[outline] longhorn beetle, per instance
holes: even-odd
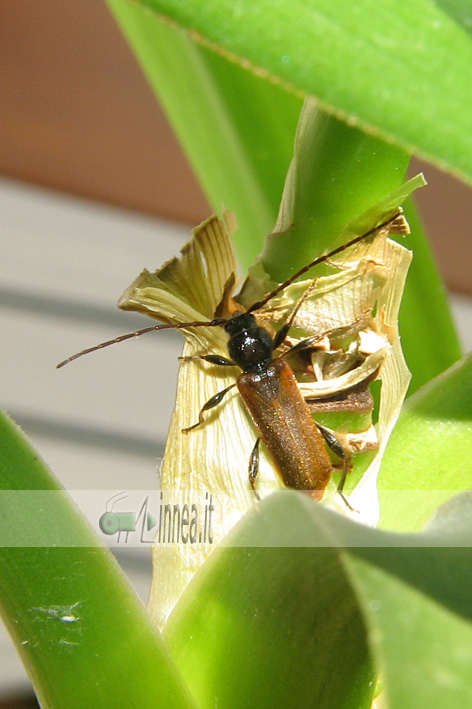
[[[314,421],[308,405],[300,392],[294,373],[285,358],[288,354],[306,351],[321,339],[319,335],[306,338],[276,357],[273,353],[284,344],[300,307],[314,288],[316,277],[310,284],[294,308],[288,320],[272,337],[266,329],[257,323],[254,313],[260,310],[272,299],[313,267],[328,260],[348,248],[384,229],[394,227],[405,234],[404,220],[400,209],[394,215],[379,225],[322,256],[315,259],[243,312],[237,312],[229,318],[215,318],[210,320],[150,326],[132,333],[126,334],[77,353],[57,365],[61,367],[83,355],[147,332],[174,329],[205,327],[222,327],[228,335],[228,358],[215,354],[210,354],[185,358],[200,360],[222,367],[237,366],[243,370],[235,382],[210,398],[201,409],[197,423],[182,430],[186,434],[204,423],[204,413],[219,404],[227,392],[237,386],[247,409],[259,433],[249,460],[249,482],[257,498],[256,482],[259,466],[259,444],[263,441],[283,482],[287,487],[299,490],[308,490],[315,499],[321,499],[334,468],[326,446],[341,460],[342,475],[337,489],[345,502],[350,507],[342,492],[348,471],[351,467],[349,454],[332,431]]]

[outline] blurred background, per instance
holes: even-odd
[[[160,333],[158,343],[151,335],[85,358],[57,372],[55,364],[78,350],[149,324],[144,317],[116,311],[117,298],[145,266],[152,271],[177,253],[193,227],[212,213],[161,110],[102,0],[3,0],[0,10],[0,316],[2,331],[2,365],[0,369],[0,404],[20,423],[67,489],[154,489],[173,403],[178,354],[182,343],[178,333]],[[418,204],[448,290],[465,349],[472,348],[472,250],[470,246],[472,204],[470,187],[415,159],[410,174],[423,170],[430,185],[418,193]],[[5,631],[0,630],[0,707],[29,706],[27,678]],[[142,598],[147,599],[150,564],[147,550],[122,549],[118,556]]]

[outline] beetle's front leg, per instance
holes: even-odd
[[[184,361],[202,360],[216,365],[223,366],[237,366],[236,364],[227,358],[219,355],[197,355],[193,356],[185,356],[179,357],[179,360]]]
[[[236,382],[223,390],[219,392],[210,398],[204,405],[200,411],[198,418],[198,422],[192,426],[182,429],[182,433],[186,434],[195,429],[204,423],[204,412],[218,405],[221,401],[227,392],[236,386]]]

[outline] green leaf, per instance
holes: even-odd
[[[42,461],[10,419],[1,412],[0,419],[0,514],[2,521],[0,532],[0,611],[20,654],[42,705],[67,708],[91,706],[110,707],[123,706],[124,697],[127,706],[191,707],[193,702],[156,629],[108,549],[103,547],[77,509],[67,497]]]
[[[437,0],[437,5],[457,23],[459,27],[465,31],[470,33],[472,29],[472,8],[469,0]]]
[[[381,672],[388,709],[416,709],[421,706],[430,709],[455,709],[460,706],[469,706],[472,701],[471,664],[469,650],[472,640],[472,627],[470,621],[470,603],[467,619],[435,601],[429,594],[402,579],[404,569],[415,565],[418,571],[434,572],[438,578],[443,571],[452,574],[453,585],[457,590],[457,580],[454,575],[459,567],[466,565],[470,568],[472,559],[470,550],[442,549],[426,550],[414,549],[393,549],[394,572],[382,570],[381,565],[350,559],[352,570],[355,574],[366,617],[372,630],[371,637],[373,652]],[[470,572],[466,578],[469,594],[471,587]],[[383,550],[376,550],[378,560]]]
[[[164,637],[199,706],[264,707],[300,707],[315,706],[319,709],[370,708],[373,689],[372,669],[367,650],[366,633],[355,595],[340,560],[339,550],[330,548],[325,538],[325,548],[305,548],[316,540],[310,516],[298,498],[287,497],[274,494],[245,519],[237,532],[228,542],[228,547],[214,552],[188,587],[164,629]]]
[[[178,29],[162,23],[137,4],[123,0],[106,0],[134,50],[152,86],[158,95],[163,106],[207,196],[217,212],[223,206],[237,214],[239,228],[235,238],[239,258],[246,269],[260,251],[263,238],[272,228],[282,193],[285,177],[293,152],[293,141],[302,101],[269,82],[203,47],[197,45]]]
[[[209,198],[218,211],[222,204],[236,212],[239,225],[235,238],[238,255],[246,268],[262,248],[264,235],[273,229],[285,178],[292,154],[297,113],[302,103],[266,78],[253,75],[234,62],[195,44],[176,28],[160,22],[142,7],[127,0],[107,0],[135,51],[153,87],[158,94]],[[277,244],[275,252],[267,245],[264,254],[265,266],[283,279],[287,271],[312,259],[315,252],[325,249],[348,222],[400,186],[409,158],[399,149],[319,112],[303,140],[297,198],[298,236]],[[412,392],[455,361],[460,351],[445,296],[430,253],[419,228],[418,220],[411,208],[408,212],[414,231],[405,243],[413,246],[416,254],[406,288],[401,318],[401,331],[409,365],[413,375]],[[438,323],[446,336],[438,339],[431,323]],[[299,47],[305,61],[310,59]]]
[[[438,506],[459,491],[469,489],[472,473],[472,357],[468,356],[432,381],[407,401],[389,441],[383,460],[379,478],[381,513],[381,525],[389,529],[402,530],[419,530]]]
[[[410,224],[411,232],[409,236],[396,240],[413,250],[413,259],[409,270],[399,316],[400,332],[405,359],[412,375],[409,391],[410,395],[442,372],[462,356],[461,346],[449,306],[446,290],[439,275],[433,255],[414,204],[414,200],[410,199],[404,203],[405,214]]]
[[[372,221],[358,219],[365,213],[376,207],[377,203],[399,188],[403,183],[410,158],[405,152],[345,124],[318,110],[314,102],[306,102],[301,113],[295,144],[294,157],[286,181],[275,234],[266,239],[261,259],[265,269],[274,280],[281,282],[319,255],[347,241],[349,237],[372,228]],[[355,220],[356,228],[346,229]],[[375,213],[374,222],[379,217]]]
[[[472,570],[470,544],[472,532],[469,524],[458,536],[397,535],[370,529],[323,508],[298,492],[280,492],[269,497],[249,514],[226,540],[227,547],[214,552],[181,599],[165,629],[165,637],[200,706],[274,706],[369,707],[373,688],[367,652],[368,645],[383,676],[390,707],[405,709],[426,705],[430,709],[470,705],[472,698],[472,659],[470,653],[472,607],[470,597]],[[454,548],[459,543],[467,546]]]
[[[178,0],[141,0],[141,4],[187,30],[194,38],[233,60],[244,60],[266,72],[271,79],[294,91],[303,91],[318,98],[323,109],[351,121],[382,138],[392,140],[409,152],[415,152],[442,166],[455,171],[468,181],[472,181],[472,96],[470,91],[469,70],[472,63],[472,44],[470,34],[464,30],[464,23],[456,21],[457,14],[430,0],[385,0],[381,3],[359,0],[354,10],[348,0],[333,0],[329,3],[319,0],[281,0],[275,4],[269,0],[241,0],[236,4],[230,0],[182,3]]]

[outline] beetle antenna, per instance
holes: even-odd
[[[72,361],[82,356],[134,337],[138,337],[145,333],[153,331],[158,331],[166,329],[178,329],[205,326],[208,327],[214,327],[223,325],[227,323],[227,319],[217,318],[210,321],[198,321],[187,323],[183,323],[169,324],[150,326],[140,330],[120,336],[116,338],[99,344],[79,352],[71,356],[58,364],[56,368],[60,368]]]
[[[340,246],[326,254],[322,255],[306,265],[287,280],[272,291],[260,301],[250,306],[247,312],[250,313],[261,308],[274,297],[294,282],[302,275],[317,265],[326,261],[341,252],[379,231],[395,223],[398,218],[402,215],[402,211],[400,207],[391,218],[361,235],[356,237],[350,241]]]

